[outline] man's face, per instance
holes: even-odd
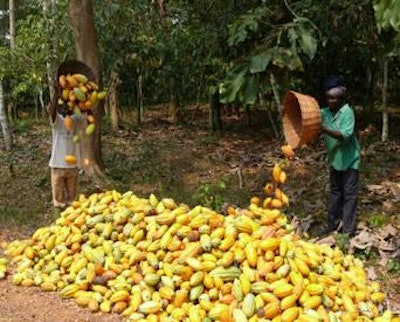
[[[332,96],[328,94],[326,95],[327,101],[327,103],[330,109],[330,110],[334,111],[338,110],[340,101],[340,99],[336,97]]]

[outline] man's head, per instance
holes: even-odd
[[[346,92],[346,88],[344,85],[343,79],[341,76],[333,75],[326,78],[323,85],[324,87],[327,103],[330,109],[334,111],[338,110],[342,105],[343,103]]]

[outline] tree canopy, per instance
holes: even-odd
[[[195,102],[206,102],[211,88],[219,87],[222,103],[238,102],[244,106],[258,105],[260,95],[272,98],[274,89],[281,94],[290,87],[319,96],[322,79],[333,72],[344,76],[353,102],[370,110],[379,105],[382,77],[381,57],[386,57],[392,62],[398,62],[398,47],[400,20],[399,2],[395,0],[390,1],[364,0],[356,2],[348,0],[339,2],[331,0],[323,1],[231,1],[223,0],[187,2],[182,0],[162,1],[114,1],[96,0],[93,5],[103,81],[106,87],[110,86],[112,72],[116,73],[120,79],[119,94],[121,108],[133,111],[138,103],[139,79],[144,104],[165,104],[174,96],[182,107]],[[32,106],[40,87],[48,99],[47,77],[62,60],[75,57],[73,34],[66,15],[68,0],[28,0],[16,2],[16,47],[11,51],[7,45],[8,6],[4,0],[0,4],[1,45],[0,50],[0,76],[4,81],[6,100],[15,102],[19,106]],[[389,73],[388,104],[395,104],[398,100],[398,68],[393,63]],[[52,71],[45,67],[51,61]]]

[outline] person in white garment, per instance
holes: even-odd
[[[76,197],[78,188],[78,175],[79,171],[82,167],[82,148],[80,140],[81,135],[84,128],[85,118],[80,115],[68,115],[65,107],[63,113],[55,101],[50,107],[50,111],[52,131],[52,144],[51,157],[49,163],[51,170],[51,183],[53,204],[55,208],[55,214],[59,215],[62,210],[73,202]],[[66,123],[65,118],[70,118]]]

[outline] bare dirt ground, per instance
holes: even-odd
[[[292,161],[284,160],[280,148],[284,139],[275,139],[264,114],[252,114],[252,125],[247,124],[243,117],[224,115],[224,131],[219,134],[210,134],[207,130],[207,113],[199,111],[196,115],[196,122],[183,125],[174,125],[162,118],[156,110],[144,125],[137,127],[125,122],[118,133],[112,134],[105,125],[103,144],[103,160],[109,181],[100,186],[84,176],[81,177],[81,192],[86,194],[105,189],[115,189],[123,192],[129,190],[146,197],[151,193],[161,196],[170,197],[193,206],[199,203],[219,208],[224,202],[245,207],[252,195],[262,196],[264,184],[270,179],[270,172],[275,162],[280,162],[290,176],[286,190],[291,199],[291,206],[287,213],[302,218],[311,218],[311,226],[324,222],[328,187],[328,171],[323,147],[320,141],[299,151],[296,159]],[[11,153],[0,152],[0,257],[5,242],[29,237],[39,226],[49,225],[54,219],[50,202],[51,198],[48,164],[50,148],[50,131],[45,121],[26,124],[15,133],[17,148]],[[360,222],[372,228],[376,227],[378,218],[386,224],[399,223],[400,190],[398,184],[400,180],[400,145],[395,142],[378,144],[379,134],[374,137],[366,138],[363,142],[364,157],[361,172],[360,211]],[[70,322],[75,321],[122,321],[121,316],[96,314],[80,308],[72,300],[63,300],[55,293],[45,293],[36,288],[13,287],[10,274],[7,279],[0,281],[0,321]],[[379,251],[375,256],[366,257],[371,266],[377,267],[376,273],[389,295],[389,307],[400,313],[400,283],[399,270],[389,274],[380,263]]]

